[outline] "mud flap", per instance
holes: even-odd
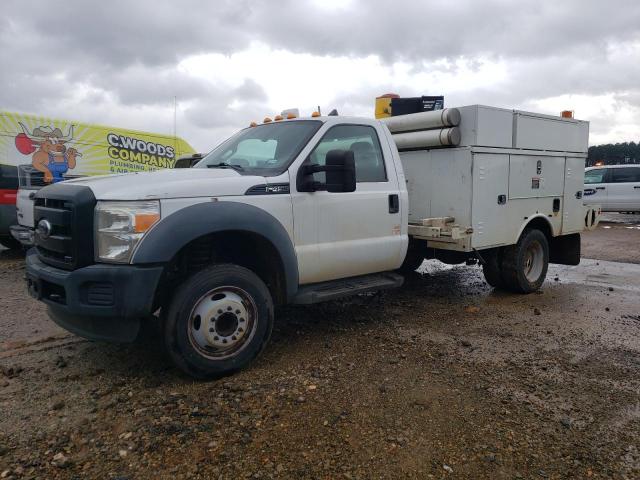
[[[575,233],[573,234],[565,235],[552,238],[549,245],[550,249],[549,259],[549,263],[569,265],[577,265],[580,263],[581,243],[581,238],[579,233]]]

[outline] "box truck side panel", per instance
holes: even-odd
[[[43,163],[51,166],[51,173],[56,182],[65,176],[82,176],[155,170],[162,168],[172,168],[180,156],[194,152],[193,148],[181,138],[171,136],[52,118],[8,112],[0,112],[0,164],[16,167],[20,165],[30,166],[37,170],[35,165]],[[54,150],[51,145],[56,145],[58,149]]]
[[[466,148],[425,150],[410,152],[402,152],[400,156],[408,183],[407,187],[409,196],[409,223],[420,223],[423,219],[437,217],[455,217],[456,223],[463,224],[467,226],[471,225],[472,175],[471,166],[472,162],[470,150]]]

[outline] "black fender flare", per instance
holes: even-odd
[[[290,238],[280,221],[266,211],[252,205],[230,201],[216,201],[199,203],[183,208],[162,219],[145,235],[135,251],[131,260],[131,264],[150,264],[167,263],[189,242],[205,235],[227,231],[245,232],[258,235],[270,242],[279,254],[284,270],[287,299],[291,300],[297,292],[299,279],[296,253]]]

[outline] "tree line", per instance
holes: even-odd
[[[627,164],[640,163],[640,143],[632,142],[599,145],[589,147],[588,152],[588,156],[586,160],[586,165],[591,166],[598,162],[602,162],[606,165],[617,164]]]

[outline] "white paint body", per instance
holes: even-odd
[[[582,189],[581,171],[586,156],[582,154],[466,146],[458,148],[425,150],[401,153],[401,158],[408,179],[409,205],[409,223],[418,224],[429,218],[453,217],[462,230],[472,230],[471,235],[457,242],[444,244],[434,238],[429,244],[435,248],[469,251],[514,244],[527,223],[539,216],[549,223],[553,236],[581,232],[584,228],[584,207],[581,199]]]
[[[480,249],[515,243],[528,220],[540,215],[551,223],[554,236],[582,230],[583,219],[582,202],[572,202],[569,197],[582,190],[581,163],[585,153],[551,152],[517,149],[511,144],[506,148],[469,145],[457,148],[425,150],[399,154],[391,134],[383,122],[371,119],[339,117],[318,117],[323,124],[285,171],[275,178],[243,175],[231,169],[189,169],[85,178],[70,181],[91,188],[97,200],[160,200],[162,218],[180,214],[181,209],[200,202],[225,201],[248,203],[263,209],[275,218],[288,233],[297,257],[300,285],[398,269],[407,252],[410,224],[435,216],[453,216],[457,224],[473,229],[473,234],[453,243],[432,242],[434,247],[456,250]],[[377,133],[384,159],[387,181],[357,183],[354,193],[299,192],[296,183],[297,173],[314,148],[332,126],[351,124],[373,127]],[[467,130],[466,136],[497,141],[513,140],[513,110],[511,123],[500,121],[504,111],[485,108],[481,114],[496,121],[494,129],[509,125],[509,132],[495,131],[478,117],[480,109],[476,107],[461,107],[463,129],[466,114],[469,123],[475,125],[476,133]],[[269,184],[290,184],[290,193],[274,195],[246,195],[248,188]],[[399,207],[397,213],[390,210],[391,195],[398,195]],[[540,176],[539,188],[531,192],[531,176]],[[562,199],[559,212],[551,211],[554,198]],[[507,195],[506,205],[497,205],[497,197]],[[542,162],[542,175],[535,173],[538,159]]]

